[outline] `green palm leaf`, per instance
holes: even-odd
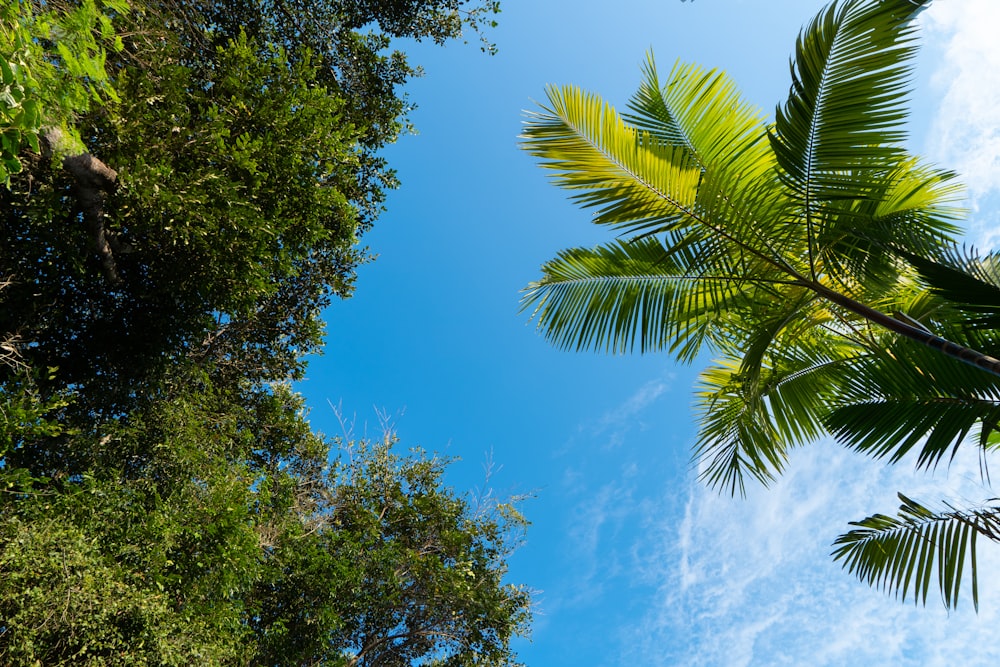
[[[770,484],[783,469],[787,458],[786,452],[790,443],[782,437],[771,418],[765,398],[757,393],[748,391],[739,372],[740,360],[730,358],[718,361],[703,372],[699,379],[697,411],[700,428],[694,454],[700,465],[700,479],[713,488],[726,491],[731,495],[745,495],[746,478],[750,478],[764,484]]]
[[[792,67],[792,85],[787,102],[777,110],[772,145],[786,181],[794,194],[808,207],[823,200],[852,199],[867,196],[867,179],[859,177],[859,172],[884,171],[905,156],[901,143],[905,137],[902,124],[907,115],[904,103],[910,63],[916,51],[910,20],[919,6],[928,1],[894,0],[848,0],[832,5],[813,20],[799,35]]]
[[[878,201],[891,174],[909,159],[902,145],[908,66],[916,51],[910,21],[920,3],[907,0],[848,0],[830,5],[800,33],[792,66],[792,85],[787,102],[777,109],[771,142],[789,198],[797,202],[811,278],[830,273],[842,285],[850,284],[840,272],[854,259],[866,257],[867,243],[858,243],[870,226],[870,211],[864,211],[863,201]],[[845,276],[859,277],[857,272]]]
[[[700,168],[706,171],[717,169],[762,171],[772,168],[773,159],[766,141],[766,126],[763,113],[742,99],[735,84],[725,73],[715,70],[706,70],[697,65],[677,62],[666,78],[666,83],[661,83],[651,52],[643,68],[643,81],[627,105],[631,113],[624,115],[625,120],[661,143],[684,147],[689,151]]]
[[[613,108],[596,97],[571,86],[560,88],[550,87],[547,92],[551,106],[529,116],[522,136],[524,149],[544,160],[542,166],[553,171],[553,178],[558,185],[575,192],[573,199],[585,207],[599,207],[593,222],[626,230],[652,225],[670,228],[682,216],[691,212],[694,206],[701,172],[686,148],[654,141],[652,136],[625,124]]]
[[[835,200],[824,204],[822,214],[814,211],[812,218],[815,223],[813,243],[814,263],[817,273],[827,274],[848,292],[862,287],[867,290],[866,299],[880,298],[885,294],[872,293],[871,288],[893,289],[900,276],[911,271],[895,254],[885,249],[904,247],[915,253],[932,254],[939,252],[942,245],[947,245],[959,230],[956,222],[964,211],[953,205],[962,190],[955,184],[951,173],[922,166],[911,159],[880,175],[867,178],[869,192],[866,198]]]
[[[733,349],[729,357],[718,362],[701,375],[698,390],[698,414],[700,427],[695,452],[700,463],[702,479],[714,487],[743,495],[747,477],[767,484],[783,469],[788,447],[815,439],[826,433],[824,419],[834,405],[847,370],[863,351],[856,343],[830,330],[831,314],[804,289],[797,294],[788,291],[772,304],[772,316],[767,319],[744,319],[740,324],[753,331],[746,334],[747,346]],[[797,340],[795,347],[785,344],[786,338]]]
[[[932,259],[918,255],[910,249],[895,251],[914,265],[922,278],[930,287],[932,292],[949,302],[954,308],[972,315],[967,324],[1000,331],[1000,253],[991,253],[981,257],[971,251],[951,247]]]
[[[682,358],[693,358],[708,334],[711,322],[723,306],[741,298],[747,287],[723,270],[718,276],[705,275],[697,265],[697,257],[680,245],[668,250],[655,238],[645,237],[628,242],[621,241],[592,249],[575,249],[564,251],[543,266],[543,278],[529,285],[522,300],[522,309],[530,308],[544,334],[560,347],[601,350],[617,353],[636,350],[647,352],[667,349],[678,352]]]
[[[895,463],[916,448],[918,467],[935,467],[947,456],[950,460],[970,434],[978,432],[980,446],[987,447],[992,434],[1000,430],[1000,384],[994,376],[907,341],[897,341],[881,353],[871,354],[852,365],[837,400],[839,404],[825,416],[825,425],[842,444]]]
[[[715,235],[763,256],[770,255],[761,230],[746,225],[752,219],[760,226],[781,223],[781,200],[777,196],[773,157],[766,142],[766,128],[759,112],[740,100],[732,83],[722,73],[704,72],[693,66],[678,65],[659,99],[662,117],[638,117],[639,125],[627,125],[608,104],[573,87],[548,88],[550,106],[529,116],[522,136],[524,149],[543,159],[542,166],[555,171],[554,181],[575,193],[572,198],[585,207],[599,206],[593,222],[611,225],[624,234],[656,234],[681,230],[697,239]],[[642,89],[652,91],[658,84],[654,70],[650,69]]]
[[[794,251],[780,252],[766,240],[781,235],[767,232],[785,222],[774,156],[767,142],[767,127],[762,112],[742,99],[734,83],[725,73],[677,62],[662,84],[650,53],[643,71],[643,81],[628,105],[630,112],[623,118],[658,142],[685,148],[702,171],[696,204],[686,220],[688,233],[726,236],[734,246],[749,248],[763,255],[795,260],[800,254]],[[653,233],[664,231],[654,225],[635,225],[634,232]]]
[[[935,512],[899,493],[902,504],[896,517],[878,514],[852,524],[858,527],[835,540],[834,560],[842,561],[843,567],[869,584],[905,599],[912,588],[913,601],[925,603],[931,583],[935,578],[946,607],[956,608],[967,554],[970,562],[972,594],[974,606],[978,611],[978,572],[976,556],[976,539],[980,534],[996,542],[1000,536],[1000,506],[995,505],[983,509],[959,510],[949,506],[947,511]]]
[[[858,234],[882,244],[909,248],[912,252],[925,253],[937,252],[961,231],[960,222],[967,211],[957,205],[964,194],[964,188],[957,181],[954,172],[934,168],[921,164],[913,157],[897,164],[884,178],[878,181],[879,189],[875,193],[870,222],[865,228],[858,230]]]

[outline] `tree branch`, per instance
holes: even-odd
[[[89,152],[63,157],[62,167],[74,180],[74,192],[81,213],[93,242],[93,247],[100,259],[105,278],[115,286],[121,283],[112,247],[118,245],[108,232],[104,223],[104,203],[108,194],[112,194],[117,186],[117,172]],[[46,146],[46,152],[50,153],[60,142],[62,135],[60,128],[48,128],[43,136]]]

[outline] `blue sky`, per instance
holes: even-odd
[[[518,310],[519,290],[538,275],[539,265],[561,249],[607,239],[516,145],[524,111],[543,98],[545,84],[577,84],[622,107],[637,85],[646,51],[652,49],[664,70],[678,58],[729,71],[748,99],[771,112],[788,90],[788,61],[798,29],[825,3],[812,0],[653,0],[508,2],[493,37],[501,49],[495,58],[479,54],[475,44],[413,50],[426,75],[409,86],[419,135],[405,137],[387,152],[404,185],[388,199],[388,210],[365,241],[379,258],[359,271],[356,296],[329,309],[326,354],[314,360],[302,389],[309,399],[314,426],[333,436],[344,429],[330,405],[338,405],[355,437],[378,436],[388,420],[403,444],[459,457],[448,478],[457,489],[490,488],[501,494],[535,493],[523,507],[532,524],[526,544],[511,561],[511,579],[537,591],[533,640],[518,645],[523,662],[534,666],[703,665],[1000,665],[995,632],[1000,616],[999,552],[983,545],[982,607],[977,617],[968,603],[949,615],[935,601],[919,609],[866,588],[829,561],[830,544],[850,520],[895,509],[897,489],[928,502],[946,498],[975,502],[996,494],[980,484],[974,455],[930,476],[869,461],[826,442],[794,451],[787,475],[770,489],[753,488],[745,501],[723,497],[697,484],[689,453],[693,440],[692,389],[699,368],[678,366],[663,356],[608,356],[560,351],[543,340]],[[970,238],[984,245],[998,241],[1000,173],[1000,50],[990,33],[1000,22],[997,0],[939,0],[921,17],[926,44],[915,78],[912,148],[963,174],[970,187]]]

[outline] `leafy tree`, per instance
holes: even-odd
[[[0,340],[16,351],[42,402],[69,390],[74,399],[59,419],[87,425],[116,419],[143,406],[170,369],[190,363],[210,371],[212,383],[263,383],[300,377],[305,356],[320,349],[322,330],[319,314],[334,296],[350,296],[356,266],[368,258],[358,241],[380,210],[385,188],[395,186],[394,174],[377,152],[405,128],[408,103],[398,87],[418,71],[407,64],[405,54],[389,48],[396,37],[444,39],[460,37],[463,27],[477,28],[500,9],[495,3],[471,4],[455,0],[419,2],[194,3],[152,0],[133,4],[128,12],[108,11],[118,48],[100,52],[105,87],[117,96],[66,109],[85,152],[63,146],[60,127],[42,112],[40,151],[23,150],[18,158],[26,166],[0,194],[1,276]],[[59,59],[65,50],[45,37],[40,26],[71,22],[73,5],[16,3],[4,14],[38,46],[38,59],[62,73],[70,69]],[[0,372],[0,383],[16,380],[14,367]],[[83,21],[81,33],[92,34],[95,26]]]
[[[527,627],[529,598],[525,588],[503,583],[506,556],[519,544],[525,521],[513,505],[488,498],[464,499],[443,486],[441,478],[447,461],[416,451],[406,460],[392,453],[392,434],[380,443],[353,443],[342,451],[338,465],[325,473],[338,482],[310,479],[307,519],[274,540],[268,569],[254,590],[251,625],[261,638],[259,664],[336,664],[337,658],[348,658],[348,664],[365,666],[422,664],[449,665],[510,664],[513,657],[508,641]]]
[[[765,483],[780,474],[790,447],[830,433],[852,448],[894,461],[916,450],[918,467],[933,467],[974,432],[984,455],[998,438],[998,360],[984,353],[1000,351],[997,328],[970,328],[967,313],[988,311],[997,304],[994,261],[957,261],[958,188],[952,174],[924,164],[903,147],[906,83],[916,44],[912,20],[927,0],[840,0],[821,12],[800,34],[793,59],[790,95],[771,121],[742,99],[726,75],[680,62],[662,79],[650,56],[641,85],[623,116],[595,96],[570,87],[548,89],[549,105],[528,118],[523,145],[582,206],[595,209],[594,221],[620,232],[621,239],[598,248],[566,250],[543,267],[543,278],[527,287],[525,301],[545,335],[561,346],[614,351],[669,352],[688,363],[707,350],[717,359],[701,376],[698,389],[699,434],[696,449],[705,481],[734,493],[743,491],[747,476]],[[903,496],[902,518],[872,517],[838,540],[835,555],[865,580],[901,595],[926,599],[934,569],[946,605],[956,605],[965,557],[971,553],[973,598],[976,602],[975,536],[996,539],[995,508],[933,512]]]
[[[2,8],[3,132],[10,155],[9,184],[0,187],[0,638],[0,663],[48,665],[513,664],[510,639],[528,628],[529,595],[504,581],[506,560],[525,523],[513,508],[493,500],[479,506],[442,485],[444,460],[394,454],[390,443],[353,446],[351,458],[336,462],[340,443],[313,432],[290,382],[303,377],[306,355],[322,350],[322,308],[352,292],[356,266],[368,258],[358,240],[373,223],[395,176],[378,151],[406,129],[409,104],[399,87],[418,72],[394,46],[399,38],[450,40],[490,24],[498,4],[443,0],[395,2],[193,2],[170,0],[103,2],[10,2]]]
[[[348,296],[355,266],[366,259],[356,242],[380,210],[384,190],[396,181],[377,151],[401,133],[408,105],[397,89],[414,72],[401,52],[383,52],[393,36],[448,38],[461,34],[460,1],[389,4],[383,17],[375,4],[309,2],[293,8],[266,4],[149,2],[116,17],[122,47],[104,59],[109,83],[119,97],[89,111],[75,107],[74,127],[84,141],[86,153],[60,153],[59,131],[44,132],[41,152],[23,156],[33,164],[0,194],[0,219],[8,244],[0,260],[0,274],[7,278],[0,337],[23,339],[22,351],[31,367],[57,369],[47,387],[73,386],[82,399],[95,394],[101,411],[114,412],[132,400],[132,386],[156,375],[177,354],[231,360],[236,348],[271,349],[266,361],[257,354],[254,380],[280,379],[300,371],[300,359],[319,345],[318,313],[333,295]],[[364,32],[358,26],[386,23],[385,30]],[[235,342],[236,332],[254,343]]]
[[[112,448],[139,451],[149,440],[160,438],[159,459],[138,476],[127,459],[76,480],[59,479],[6,493],[0,502],[0,658],[5,664],[94,665],[257,665],[514,664],[509,639],[527,630],[528,592],[503,581],[509,552],[518,546],[525,522],[513,507],[487,498],[479,505],[445,487],[440,479],[447,461],[416,454],[403,458],[392,452],[393,438],[377,444],[353,443],[340,449],[340,460],[328,464],[329,444],[312,434],[297,413],[302,403],[288,391],[277,391],[270,416],[265,406],[242,423],[217,395],[196,394],[161,405],[153,420],[116,433]],[[241,449],[265,446],[282,457],[236,455]]]

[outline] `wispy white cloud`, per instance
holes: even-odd
[[[661,397],[670,387],[671,375],[664,378],[657,378],[649,381],[643,385],[617,407],[603,414],[597,421],[592,435],[605,438],[606,448],[615,448],[620,446],[624,441],[626,434],[630,431],[643,428],[643,422],[640,416],[643,411]]]
[[[622,543],[620,537],[634,512],[635,502],[634,467],[626,465],[608,482],[575,506],[571,516],[567,534],[575,562],[574,581],[576,585],[572,597],[566,600],[566,604],[573,606],[597,601],[603,595],[605,583],[619,575],[623,568],[627,567],[628,548],[614,548]]]
[[[634,458],[619,449],[630,435],[645,431],[651,410],[656,410],[673,386],[673,372],[664,371],[641,385],[605,410],[582,422],[554,456],[564,461],[559,487],[554,493],[560,498],[562,522],[559,528],[565,537],[561,549],[565,581],[548,587],[542,603],[547,613],[583,608],[603,603],[602,598],[628,565],[631,540],[619,536],[631,532],[641,495],[637,488],[637,478],[640,472]],[[602,480],[599,485],[592,484],[594,479]],[[588,456],[579,456],[580,451],[588,452]]]
[[[570,441],[557,455],[567,459],[557,492],[562,502],[562,529],[565,540],[561,546],[564,580],[548,587],[544,605],[548,613],[569,613],[608,604],[608,597],[617,597],[621,585],[628,585],[633,558],[633,537],[637,532],[649,498],[650,466],[641,464],[641,455],[625,444],[648,430],[665,409],[664,402],[673,389],[675,374],[665,370],[622,397],[608,408],[582,423]],[[587,456],[577,456],[580,451],[588,452]]]
[[[625,643],[635,648],[627,660],[649,665],[853,665],[862,664],[986,666],[1000,664],[1000,648],[995,641],[995,629],[1000,618],[1000,575],[1000,550],[981,543],[981,611],[976,617],[967,596],[959,610],[948,614],[935,598],[924,608],[902,603],[855,580],[830,559],[831,541],[853,521],[875,512],[894,513],[897,489],[929,504],[946,497],[961,503],[982,501],[990,495],[978,482],[978,460],[971,450],[959,456],[948,474],[915,474],[904,466],[888,468],[828,442],[797,450],[786,473],[771,489],[753,489],[745,500],[727,498],[692,482],[684,515],[679,524],[659,521],[657,546],[647,548],[635,571],[657,589],[653,606]]]
[[[554,453],[558,456],[563,456],[573,451],[575,443],[579,440],[598,443],[603,450],[612,450],[620,447],[630,432],[646,430],[646,423],[642,415],[643,411],[653,404],[672,388],[676,376],[671,372],[665,372],[660,376],[652,379],[643,384],[630,395],[619,403],[593,419],[589,419],[580,424],[575,434]]]
[[[957,171],[968,188],[972,211],[970,232],[976,245],[994,247],[1000,239],[1000,213],[996,210],[1000,204],[1000,42],[996,35],[996,28],[1000,23],[1000,3],[995,0],[952,0],[947,2],[934,2],[922,17],[929,50],[937,55],[932,76],[933,93],[940,99],[931,126],[927,148],[933,161]]]

